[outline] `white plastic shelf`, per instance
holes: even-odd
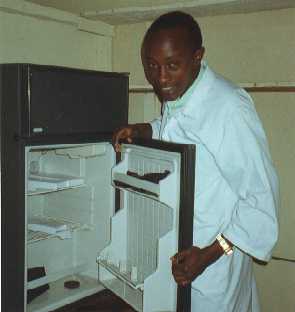
[[[28,244],[47,239],[54,237],[57,237],[63,239],[71,238],[71,232],[78,229],[82,228],[81,224],[73,222],[68,220],[52,218],[44,216],[36,216],[29,219],[28,221],[27,242]]]
[[[69,176],[56,173],[52,174],[53,173],[41,173],[39,174],[30,174],[28,180],[27,190],[27,195],[34,195],[52,192],[73,188],[85,186],[84,179],[80,177]]]

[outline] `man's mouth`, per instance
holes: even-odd
[[[178,97],[177,94],[177,88],[174,86],[156,86],[158,87],[154,89],[157,95],[158,94],[160,96],[161,100],[163,100],[167,101],[176,99]]]
[[[167,87],[163,87],[159,89],[163,92],[169,92],[173,90],[173,87],[171,86]]]

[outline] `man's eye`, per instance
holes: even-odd
[[[168,69],[175,70],[179,69],[178,68],[178,65],[174,63],[168,63],[167,65]]]
[[[157,64],[153,63],[148,63],[148,67],[151,69],[157,69]]]

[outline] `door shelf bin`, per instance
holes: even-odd
[[[143,286],[144,278],[143,274],[140,273],[137,267],[127,268],[126,264],[122,266],[122,263],[114,264],[107,261],[99,257],[97,261],[100,267],[102,267],[114,276],[114,277],[119,279],[130,286],[131,288],[135,289],[139,289],[143,290]]]
[[[111,266],[107,265],[104,261],[98,260],[99,270],[99,279],[102,284],[124,300],[135,309],[140,312],[144,311],[143,310],[143,292],[140,288],[138,288],[125,277],[121,274],[118,274]]]
[[[112,182],[114,186],[123,190],[134,192],[161,202],[171,207],[175,207],[178,203],[177,201],[178,195],[178,184],[179,174],[177,162],[177,158],[170,158],[165,155],[167,158],[159,159],[161,160],[146,157],[141,150],[139,146],[131,150],[125,147],[122,151],[122,161],[112,168]],[[154,176],[156,181],[152,181],[151,176]],[[139,164],[138,159],[142,159]]]
[[[113,177],[113,184],[114,186],[122,189],[126,189],[132,191],[140,193],[142,193],[142,195],[150,196],[156,199],[159,199],[160,195],[160,184],[158,184],[142,180],[123,173],[118,173],[114,172]]]

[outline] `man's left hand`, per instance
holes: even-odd
[[[176,254],[171,258],[172,262],[172,273],[177,284],[184,286],[188,285],[190,283],[201,274],[202,274],[205,269],[219,258],[223,254],[223,250],[222,250],[219,245],[216,241],[211,245],[201,249],[201,248],[194,246],[188,249],[182,251]]]

